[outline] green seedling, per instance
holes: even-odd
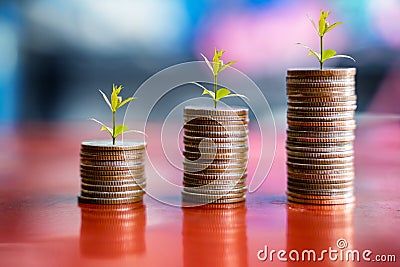
[[[212,62],[209,61],[205,55],[201,54],[204,59],[207,65],[210,69],[213,75],[213,91],[208,90],[207,88],[200,84],[195,82],[193,83],[195,84],[203,89],[202,95],[208,95],[212,97],[214,104],[214,108],[217,108],[218,101],[224,98],[231,97],[242,97],[247,99],[247,97],[243,95],[237,94],[232,94],[230,90],[226,88],[218,88],[218,77],[219,73],[226,69],[228,67],[235,63],[237,61],[229,61],[228,63],[224,64],[221,58],[225,50],[218,51],[216,48],[214,51],[214,56]]]
[[[323,39],[324,35],[339,25],[344,23],[342,22],[336,22],[330,25],[327,20],[328,14],[329,16],[330,11],[326,11],[320,10],[320,17],[318,23],[318,27],[312,18],[310,16],[309,18],[318,35],[320,39],[320,51],[319,53],[313,50],[309,47],[301,43],[296,43],[302,46],[309,50],[309,55],[315,56],[319,62],[321,71],[322,70],[324,62],[329,59],[336,58],[347,58],[355,61],[353,58],[347,55],[337,55],[337,51],[330,49],[323,50]]]
[[[122,98],[119,94],[123,88],[122,84],[118,87],[113,84],[112,88],[112,92],[109,100],[106,95],[103,91],[99,90],[105,101],[109,107],[112,113],[112,127],[107,126],[101,122],[94,118],[89,119],[101,125],[101,131],[107,131],[111,136],[113,145],[115,145],[115,141],[118,136],[124,133],[131,132],[135,132],[139,133],[144,134],[143,132],[134,130],[129,130],[128,126],[124,125],[125,124],[116,125],[116,111],[123,106],[128,103],[135,99],[134,97],[129,97],[124,100]]]

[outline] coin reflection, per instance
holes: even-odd
[[[347,249],[352,249],[354,244],[353,239],[353,204],[343,205],[319,206],[296,204],[290,203],[287,209],[287,248],[286,250],[288,254],[293,250],[298,251],[300,255],[298,260],[289,259],[289,255],[287,255],[290,266],[298,266],[302,265],[307,266],[353,266],[353,262],[339,259],[341,251],[345,254]],[[314,250],[316,253],[316,260],[312,261],[302,260],[301,255],[304,250]],[[333,260],[337,254],[338,259],[332,261],[329,257],[329,253],[325,253],[323,257],[321,254],[322,250],[328,250],[330,248],[339,252],[331,255]],[[346,242],[346,247],[340,247],[339,242]],[[296,254],[292,254],[295,258]]]
[[[232,204],[210,204],[202,206],[187,208],[183,208],[183,252],[184,266],[247,266],[247,246],[246,223],[246,211],[245,202]]]
[[[107,205],[79,204],[81,211],[81,219],[80,248],[81,254],[87,257],[104,258],[117,258],[125,255],[140,254],[145,253],[145,234],[146,216],[145,207],[141,201],[137,203],[117,205]]]

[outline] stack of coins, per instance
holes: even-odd
[[[355,68],[347,69],[311,70],[287,70],[287,85],[288,105],[287,120],[288,124],[286,148],[287,152],[288,183],[287,190],[288,200],[292,202],[312,204],[344,204],[353,202],[354,158],[353,142],[355,137],[354,132],[356,125],[354,118],[354,114],[356,107],[355,82]]]
[[[117,142],[115,146],[108,141],[101,141],[92,141],[82,142],[81,149],[81,161],[80,165],[81,179],[81,195],[78,197],[80,202],[96,204],[121,204],[137,202],[142,200],[145,185],[144,166],[143,162],[146,143],[142,142],[135,142],[131,141]]]
[[[207,109],[195,107],[186,107],[184,110],[184,149],[183,153],[185,157],[183,164],[184,168],[183,190],[182,195],[184,202],[197,203],[232,203],[245,201],[248,154],[248,110],[244,108],[218,109]]]

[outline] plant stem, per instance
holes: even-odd
[[[113,133],[112,135],[113,145],[115,145],[115,138],[116,140],[115,135],[115,122],[116,124],[115,120],[116,122],[115,113],[113,110],[112,115],[113,129],[112,133]]]
[[[214,107],[216,110],[217,104],[216,96],[217,90],[217,75],[214,75]]]
[[[322,56],[323,52],[323,36],[320,36],[320,70],[322,70],[323,66]]]

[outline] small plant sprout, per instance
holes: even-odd
[[[124,133],[129,132],[135,132],[139,133],[144,134],[143,132],[134,130],[129,130],[128,126],[124,125],[125,124],[116,125],[116,111],[120,108],[134,99],[134,97],[130,97],[123,100],[119,94],[123,88],[122,84],[118,87],[113,84],[112,88],[112,92],[109,100],[106,95],[103,91],[99,90],[105,101],[109,107],[112,113],[112,127],[109,127],[104,124],[96,119],[92,118],[89,119],[101,125],[101,131],[107,131],[111,136],[113,145],[115,145],[115,141],[118,136]]]
[[[213,91],[208,90],[207,88],[200,84],[196,82],[193,83],[195,84],[203,89],[202,95],[207,95],[211,96],[214,102],[214,107],[216,110],[218,101],[223,98],[230,97],[242,97],[247,98],[246,96],[238,94],[232,94],[230,90],[226,88],[222,88],[218,89],[218,77],[219,73],[226,69],[228,67],[235,63],[237,61],[229,61],[228,63],[224,64],[221,58],[225,50],[218,51],[216,48],[214,51],[214,57],[211,63],[202,53],[201,55],[204,59],[207,65],[210,69],[213,75]]]
[[[330,25],[328,21],[327,20],[328,14],[329,16],[330,11],[325,11],[321,10],[320,13],[320,17],[318,23],[318,28],[317,26],[313,19],[310,16],[309,18],[318,35],[320,39],[320,51],[319,53],[313,50],[309,47],[301,43],[296,43],[300,45],[301,45],[307,49],[309,50],[309,55],[311,55],[315,56],[318,60],[320,64],[320,67],[321,71],[323,67],[323,63],[327,60],[333,58],[347,58],[352,60],[355,61],[353,58],[347,55],[337,55],[335,50],[329,49],[323,50],[323,38],[325,34],[332,30],[334,28],[341,24],[343,24],[343,22],[336,22]]]

